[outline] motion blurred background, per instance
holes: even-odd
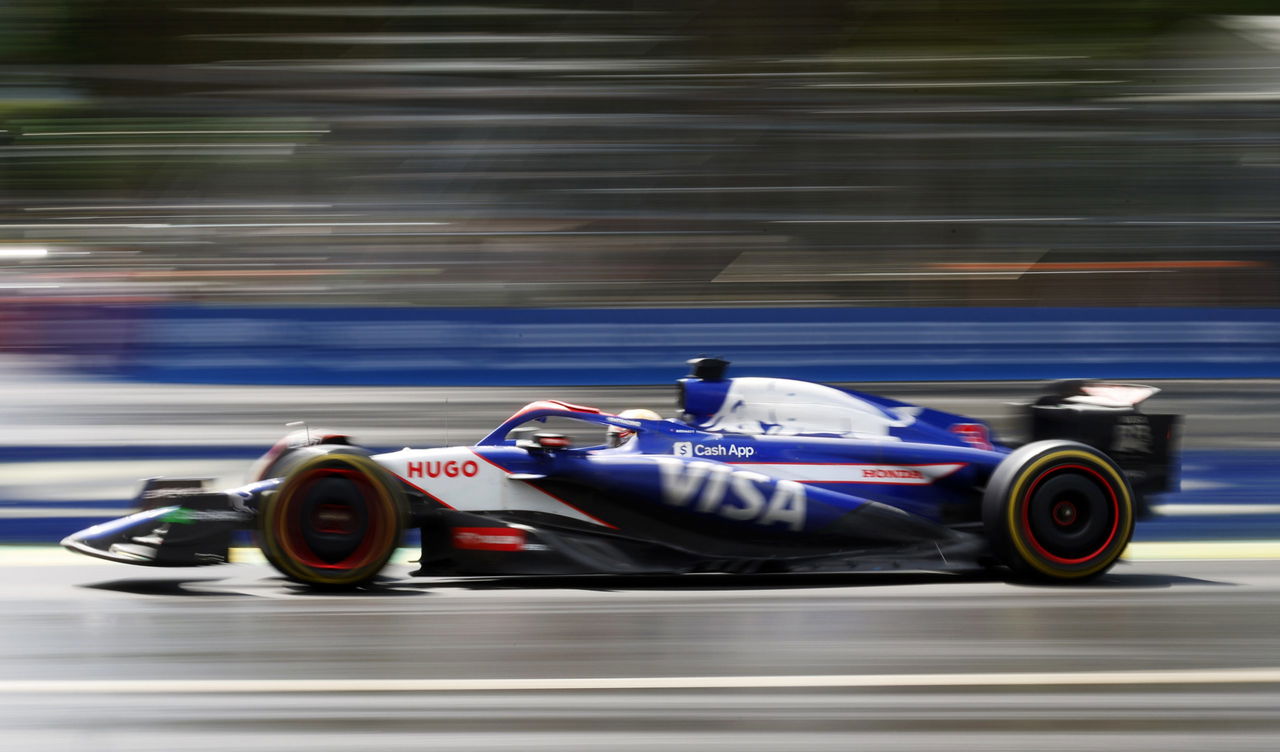
[[[670,406],[669,385],[692,355],[727,356],[736,373],[846,382],[985,419],[1010,436],[1008,399],[1034,395],[1035,385],[979,382],[1094,376],[1143,380],[1280,377],[1276,230],[1280,227],[1280,17],[1266,0],[919,0],[675,1],[284,3],[65,0],[0,4],[0,460],[0,510],[8,539],[51,540],[125,508],[138,476],[216,471],[231,480],[294,419],[350,430],[373,447],[472,441],[522,403],[551,395],[612,409]],[[1276,385],[1218,381],[1167,388],[1163,410],[1188,414],[1185,448],[1260,451],[1243,491],[1222,490],[1243,472],[1188,462],[1188,502],[1270,501]]]
[[[1139,524],[1127,563],[1095,588],[1061,590],[912,578],[724,584],[566,584],[551,593],[430,583],[354,599],[292,592],[258,566],[201,576],[92,565],[66,552],[2,546],[0,723],[19,749],[118,749],[601,749],[708,748],[849,750],[851,737],[887,749],[1276,749],[1276,616],[1277,486],[1280,408],[1280,4],[1270,0],[451,0],[10,0],[0,3],[0,542],[43,543],[128,512],[141,476],[201,476],[232,486],[291,420],[344,430],[374,448],[469,443],[532,398],[668,411],[684,359],[705,353],[733,360],[733,373],[830,380],[990,421],[1002,439],[1019,439],[1009,400],[1035,397],[1039,379],[1088,376],[1140,380],[1165,387],[1150,409],[1185,415],[1180,492],[1158,500],[1160,517]],[[1018,671],[1009,687],[782,692],[314,693],[259,691],[262,680],[822,674],[932,674]],[[122,694],[98,679],[250,680],[245,695]],[[1262,666],[1266,683],[1130,685],[1161,669],[1227,670]],[[1115,687],[1026,686],[1027,671],[1128,670]],[[61,697],[30,688],[46,678],[88,683]],[[1240,562],[1167,562],[1167,557],[1243,557]]]
[[[693,0],[366,4],[66,0],[4,3],[0,18],[0,348],[120,378],[257,383],[651,383],[677,375],[655,366],[700,349],[763,367],[791,356],[799,375],[901,378],[1041,377],[1099,338],[1115,349],[1121,375],[1250,376],[1274,374],[1280,349],[1275,245],[1280,164],[1280,16],[1267,0],[893,0]],[[1013,353],[990,351],[1005,323],[1025,327],[1005,337]],[[1062,308],[1108,309],[1082,319]],[[848,374],[858,362],[887,368]],[[851,348],[882,348],[848,359]]]

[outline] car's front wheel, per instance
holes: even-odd
[[[400,542],[405,524],[407,506],[397,482],[369,457],[343,453],[325,453],[308,458],[291,468],[275,492],[265,497],[259,511],[259,544],[268,561],[289,579],[319,587],[355,587],[368,582],[382,570]]]

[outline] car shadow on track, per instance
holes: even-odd
[[[434,578],[417,585],[426,589],[453,588],[477,590],[523,590],[546,589],[613,591],[671,590],[690,591],[715,591],[870,587],[900,585],[1000,581],[1000,576],[987,573],[881,572],[854,572],[848,573],[695,574],[669,575],[571,575]]]
[[[245,594],[238,592],[213,589],[192,589],[187,586],[194,584],[209,584],[219,582],[221,578],[188,578],[132,578],[80,585],[84,588],[141,595],[164,596],[237,596]]]
[[[394,597],[431,595],[430,588],[423,587],[423,583],[393,579],[386,579],[354,588],[319,588],[293,582],[285,582],[281,585],[289,594],[303,597],[320,596],[369,597]]]
[[[639,575],[458,576],[406,579],[386,576],[359,588],[341,590],[311,587],[288,581],[281,577],[272,577],[252,583],[221,581],[217,578],[133,578],[81,585],[86,588],[141,595],[166,596],[255,596],[254,591],[264,586],[278,588],[289,595],[300,596],[387,597],[426,596],[440,590],[568,590],[606,592],[639,591],[742,591],[829,588],[858,588],[966,582],[999,582],[1001,577],[988,573],[942,573],[908,572]]]
[[[1237,587],[1237,583],[1177,575],[1167,575],[1155,573],[1123,573],[1111,572],[1092,581],[1078,584],[1052,585],[1039,584],[1038,587],[1066,587],[1096,589],[1158,589],[1179,586],[1204,586]]]
[[[660,590],[700,591],[769,590],[826,588],[859,588],[956,583],[1004,583],[1030,589],[1058,590],[1064,588],[1083,589],[1155,589],[1185,586],[1206,586],[1236,587],[1236,583],[1177,575],[1111,572],[1093,581],[1082,583],[1054,583],[1019,581],[998,570],[969,572],[932,572],[910,571],[875,572],[733,574],[635,575],[580,575],[435,577],[421,580],[388,580],[381,584],[387,594],[404,594],[405,590],[429,591],[441,589],[496,590],[585,590],[602,592]],[[368,594],[379,594],[379,587],[371,587]]]
[[[1179,575],[1152,573],[1131,573],[1111,571],[1092,580],[1077,583],[1069,582],[1049,582],[1011,578],[1006,580],[1009,584],[1017,587],[1052,590],[1071,589],[1103,590],[1110,589],[1118,590],[1129,589],[1164,589],[1182,586],[1202,586],[1237,587],[1238,583]]]
[[[312,587],[290,581],[283,577],[273,576],[250,581],[244,579],[175,577],[148,578],[142,577],[79,585],[83,588],[138,595],[185,597],[189,596],[262,597],[264,588],[272,590],[276,596],[282,593],[289,595],[310,596],[340,595],[349,597],[370,596],[421,596],[431,594],[421,583],[393,578],[385,578],[357,589],[336,590]]]
[[[893,572],[648,575],[583,575],[434,577],[419,579],[384,577],[357,589],[341,590],[314,588],[275,577],[258,580],[252,584],[224,582],[217,578],[135,578],[81,585],[85,588],[149,596],[256,596],[261,587],[277,588],[292,596],[392,597],[427,596],[441,590],[456,589],[481,591],[518,590],[569,590],[603,592],[648,591],[712,591],[721,592],[831,588],[871,588],[910,585],[973,583],[1006,583],[1020,588],[1046,590],[1075,589],[1163,589],[1185,586],[1210,586],[1235,587],[1235,583],[1175,575],[1112,572],[1088,583],[1052,583],[1017,581],[996,572],[950,573],[901,571]]]

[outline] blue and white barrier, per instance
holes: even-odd
[[[683,360],[701,353],[729,358],[737,375],[771,375],[823,381],[905,381],[1047,379],[1083,376],[1115,378],[1280,378],[1280,309],[1122,308],[846,308],[625,309],[256,308],[201,306],[139,306],[62,310],[40,338],[46,347],[78,355],[83,366],[97,374],[138,381],[239,384],[381,385],[610,385],[667,383],[682,374]]]

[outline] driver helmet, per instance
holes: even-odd
[[[612,447],[617,447],[627,442],[636,432],[621,426],[609,425],[607,431],[607,446]],[[653,410],[641,408],[624,410],[616,415],[621,418],[636,420],[662,420],[661,416]]]

